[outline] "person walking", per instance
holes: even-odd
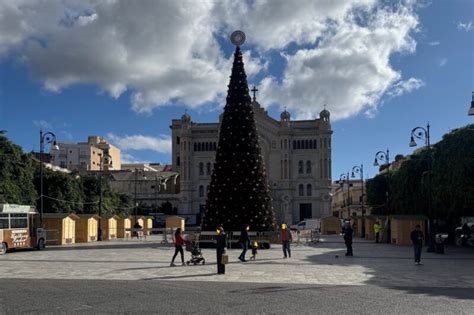
[[[347,250],[346,254],[344,255],[349,256],[353,256],[353,251],[352,247],[353,235],[354,232],[349,222],[345,224],[346,225],[344,229],[344,239]]]
[[[292,235],[290,230],[288,229],[286,224],[282,224],[281,229],[282,227],[281,233],[281,237],[283,253],[284,253],[284,259],[288,258],[287,257],[291,258],[291,252],[290,245],[292,241]]]
[[[411,233],[410,237],[412,241],[414,250],[414,254],[415,264],[418,265],[422,265],[421,260],[421,253],[423,244],[424,236],[422,231],[420,225],[416,225],[414,230]]]
[[[238,259],[243,262],[246,262],[245,256],[248,249],[248,245],[250,241],[248,234],[249,229],[250,229],[249,225],[245,225],[241,232],[239,239],[239,243],[240,243],[242,249],[242,253],[240,255]]]
[[[216,245],[217,267],[217,273],[220,274],[225,274],[225,264],[222,263],[222,255],[226,253],[227,243],[226,235],[222,226],[218,226],[216,232],[217,235],[216,240]]]
[[[378,222],[380,221],[376,221],[376,222],[373,226],[375,237],[376,244],[377,243],[379,243],[380,234],[382,230],[382,227],[380,223]]]
[[[185,241],[182,235],[182,233],[181,228],[177,228],[175,234],[174,240],[175,246],[175,252],[170,265],[172,267],[176,266],[174,263],[174,261],[178,253],[180,253],[182,262],[182,265],[185,266],[184,257],[183,245],[185,244]]]

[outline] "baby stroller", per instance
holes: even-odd
[[[191,259],[185,263],[188,265],[192,264],[196,265],[199,263],[205,264],[205,259],[202,255],[201,250],[199,247],[198,243],[195,241],[186,241],[185,247],[186,251],[187,251],[191,253]]]

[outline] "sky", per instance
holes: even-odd
[[[331,112],[333,181],[356,165],[363,164],[366,179],[376,175],[378,169],[372,165],[376,151],[389,149],[392,160],[396,154],[409,154],[413,151],[408,145],[412,128],[431,124],[431,143],[439,141],[443,135],[451,130],[474,122],[474,117],[467,115],[474,89],[474,0],[405,1],[345,0],[324,1],[300,0],[296,2],[280,0],[218,1],[165,0],[155,1],[61,1],[18,0],[0,2],[0,130],[7,130],[8,137],[26,151],[39,150],[39,130],[53,131],[60,142],[83,142],[90,135],[101,135],[121,149],[123,162],[171,162],[170,120],[180,118],[186,110],[195,122],[216,122],[224,105],[234,49],[228,37],[236,29],[245,31],[247,39],[242,48],[249,85],[258,87],[257,100],[275,120],[286,106],[293,119],[316,119],[324,105]]]

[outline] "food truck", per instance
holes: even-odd
[[[4,204],[0,204],[0,255],[5,254],[9,249],[26,248],[30,248],[43,249],[45,246],[46,234],[44,229],[40,227],[40,221],[39,214],[34,207],[26,205]]]

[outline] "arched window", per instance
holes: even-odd
[[[304,186],[305,185],[301,184],[299,186],[298,192],[299,190],[299,196],[304,196]]]
[[[306,174],[311,174],[312,171],[311,166],[311,161],[309,160],[307,161],[306,162]]]
[[[201,151],[201,143],[198,143],[197,146],[198,147],[197,151]]]
[[[311,140],[307,141],[309,142],[309,146],[308,149],[313,149],[313,141]]]
[[[207,162],[206,167],[206,175],[211,175],[211,163],[209,162]]]
[[[204,165],[201,161],[199,164],[199,175],[204,175]]]
[[[313,148],[316,149],[317,149],[317,141],[315,138],[313,141]]]
[[[293,150],[297,149],[296,148],[296,142],[297,141],[293,140]]]
[[[327,138],[324,138],[324,148],[327,148]]]
[[[284,149],[287,149],[287,139],[284,139]]]
[[[311,184],[307,184],[306,188],[307,192],[307,194],[306,192],[307,196],[312,196],[312,186]]]
[[[213,151],[216,151],[216,147],[217,145],[215,141],[213,144]]]
[[[301,140],[297,140],[297,149],[301,149]]]
[[[304,147],[304,149],[309,149],[309,141],[307,140],[303,141],[305,142]]]
[[[209,143],[206,142],[205,145],[205,151],[209,151]]]
[[[176,165],[179,166],[180,166],[180,159],[179,155],[176,159]]]
[[[204,187],[205,186],[201,185],[199,187],[199,197],[204,197]]]
[[[300,160],[298,163],[298,174],[303,174],[304,172],[304,168],[303,161]]]
[[[194,143],[194,151],[197,151],[197,143]]]

